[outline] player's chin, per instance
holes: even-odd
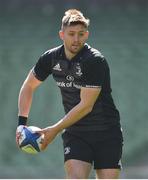
[[[77,54],[81,49],[81,47],[73,47],[72,49],[71,47],[71,51],[73,54]]]

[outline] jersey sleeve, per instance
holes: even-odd
[[[52,72],[52,55],[49,53],[44,53],[39,59],[35,66],[33,68],[33,73],[36,78],[41,81],[44,81]]]
[[[82,87],[99,87],[101,88],[104,82],[105,76],[108,66],[106,61],[104,57],[99,57],[100,56],[96,57],[90,58],[88,60],[84,61],[84,63],[82,65],[82,74],[83,72],[81,79],[81,81],[80,82]]]

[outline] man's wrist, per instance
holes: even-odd
[[[18,116],[18,126],[21,125],[27,125],[27,120],[28,118],[24,116]]]
[[[62,123],[63,119],[61,119],[61,120],[57,122],[57,123],[52,126],[58,133],[64,129],[65,129],[65,128]]]

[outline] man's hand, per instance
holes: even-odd
[[[24,125],[19,125],[16,130],[16,143],[19,148],[19,140],[21,137],[21,133],[24,127],[27,127]]]
[[[59,131],[53,126],[49,126],[49,127],[42,129],[38,131],[36,131],[37,133],[44,134],[44,139],[42,145],[41,150],[45,150],[49,143],[50,144],[51,143],[58,133]]]

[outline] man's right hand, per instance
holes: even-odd
[[[27,127],[24,125],[19,125],[16,130],[16,143],[19,148],[19,140],[21,136],[21,133],[24,127]]]

